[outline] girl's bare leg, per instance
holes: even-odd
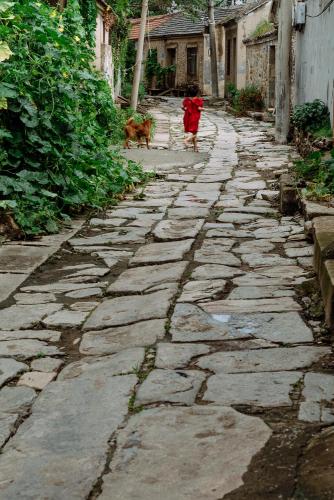
[[[198,152],[198,147],[197,134],[194,134],[192,138],[193,145],[195,153],[196,152]]]

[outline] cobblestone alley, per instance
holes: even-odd
[[[322,325],[310,317],[309,289],[314,278],[312,262],[313,245],[306,241],[302,217],[284,217],[277,211],[277,174],[290,166],[296,155],[291,147],[274,145],[270,125],[209,110],[203,114],[198,155],[184,150],[182,127],[182,112],[176,99],[152,109],[158,124],[153,151],[131,149],[132,158],[143,158],[146,169],[155,168],[158,177],[107,212],[90,220],[35,272],[24,274],[25,282],[0,305],[0,444],[0,499],[5,500],[86,500],[203,500],[334,499],[333,462],[324,451],[333,446],[334,396],[333,355],[321,332]],[[23,252],[23,261],[44,244],[32,241]]]

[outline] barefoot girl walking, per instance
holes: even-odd
[[[190,133],[192,135],[185,139],[185,145],[188,146],[192,143],[194,151],[198,152],[197,135],[199,123],[203,109],[203,99],[198,97],[198,93],[199,91],[198,87],[194,85],[189,88],[187,93],[187,97],[183,100],[182,108],[184,111],[184,129],[186,134]]]

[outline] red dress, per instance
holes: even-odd
[[[184,120],[184,129],[186,133],[190,133],[195,134],[198,132],[198,128],[201,115],[199,108],[203,107],[203,99],[196,97],[192,99],[188,97],[183,100],[183,108],[185,109]]]

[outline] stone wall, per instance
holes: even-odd
[[[246,85],[255,85],[260,89],[265,101],[267,107],[271,106],[270,97],[270,79],[271,75],[270,66],[270,51],[272,47],[276,50],[277,42],[277,36],[276,33],[246,43]]]
[[[246,83],[246,47],[244,43],[244,40],[249,38],[261,21],[269,19],[271,6],[271,1],[268,1],[267,3],[251,10],[248,14],[242,17],[238,22],[237,52],[237,87],[240,89],[245,87]]]

